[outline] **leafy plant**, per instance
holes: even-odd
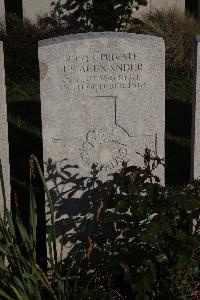
[[[30,233],[25,229],[17,208],[15,223],[13,221],[13,214],[6,210],[7,217],[5,223],[0,216],[0,240],[1,244],[0,249],[0,295],[5,299],[11,300],[12,299],[44,299],[46,296],[50,299],[57,299],[54,291],[47,277],[37,264],[36,259],[36,231],[37,223],[36,204],[34,194],[31,187],[30,192]]]
[[[79,1],[68,1],[64,4],[61,4],[61,1],[53,2],[52,4],[53,8],[52,15],[52,20],[56,21],[59,26],[64,24],[73,32],[79,32],[92,30],[93,31],[103,31],[108,30],[112,31],[119,30],[126,27],[128,23],[134,23],[138,20],[133,17],[133,10],[138,10],[141,5],[146,6],[148,1],[144,0],[124,0],[83,0]]]
[[[74,255],[73,259],[64,265],[62,260],[58,261],[58,256],[56,246],[54,215],[54,210],[51,197],[48,190],[39,164],[35,156],[32,156],[30,160],[30,213],[29,220],[30,226],[29,231],[25,228],[22,221],[17,206],[15,219],[12,213],[6,210],[6,219],[4,222],[0,215],[0,295],[5,299],[12,300],[10,299],[22,300],[33,299],[37,300],[50,299],[60,300],[69,299],[90,299],[90,287],[93,281],[93,275],[89,281],[79,286],[77,285],[79,274],[79,269],[77,269],[78,261],[82,257]],[[34,190],[32,182],[36,175],[37,171],[43,183],[51,209],[51,230],[49,235],[48,242],[50,257],[48,262],[50,265],[49,273],[46,274],[38,265],[36,259],[36,243],[37,239],[36,235],[37,223],[37,209]],[[74,276],[73,269],[76,273]],[[76,259],[76,266],[74,267]]]
[[[79,245],[73,255],[64,259],[58,254],[56,241],[54,213],[53,203],[39,164],[35,156],[30,157],[30,229],[26,230],[17,209],[15,225],[11,214],[6,210],[7,218],[5,223],[0,217],[0,295],[5,299],[106,299],[153,299],[198,299],[200,292],[199,286],[200,268],[200,181],[195,181],[183,186],[173,188],[160,185],[158,177],[154,174],[163,162],[156,154],[147,149],[143,156],[145,168],[141,168],[133,166],[129,167],[124,163],[121,171],[113,174],[113,178],[92,191],[94,197],[99,200],[89,232],[85,227],[86,241]],[[36,242],[37,210],[34,189],[32,182],[38,173],[43,184],[47,197],[51,213],[51,225],[48,239],[49,257],[48,262],[50,266],[49,271],[46,275],[37,264],[36,257]],[[61,247],[63,242],[61,238]]]
[[[145,169],[124,166],[120,173],[114,174],[114,179],[103,185],[104,199],[100,202],[96,227],[91,237],[95,250],[91,257],[91,267],[103,263],[97,260],[100,252],[106,264],[109,276],[112,282],[120,282],[122,290],[126,285],[126,296],[132,295],[130,299],[186,299],[193,298],[200,293],[199,289],[200,269],[200,238],[199,234],[200,218],[200,186],[198,181],[176,188],[164,187],[159,184],[159,179],[154,173],[155,168],[164,162],[146,148],[144,156]]]

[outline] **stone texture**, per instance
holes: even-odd
[[[5,203],[9,209],[10,207],[10,176],[9,155],[8,136],[7,115],[6,94],[5,83],[4,60],[3,48],[3,44],[4,43],[0,42],[0,95],[0,211],[2,215],[4,210],[5,205]]]
[[[0,0],[0,22],[3,22],[4,24],[5,20],[5,11],[4,0]]]
[[[146,146],[155,151],[155,142],[157,136],[157,152],[160,157],[164,157],[165,109],[165,49],[163,40],[157,37],[124,33],[106,33],[92,33],[71,35],[42,41],[39,44],[39,55],[41,79],[41,98],[45,176],[50,190],[54,198],[56,209],[56,218],[60,218],[64,214],[68,216],[83,214],[81,210],[87,211],[87,181],[91,176],[94,163],[98,172],[97,177],[102,181],[108,180],[108,174],[120,169],[124,160],[129,164],[143,165],[143,160],[136,152],[143,154]],[[157,172],[164,184],[164,168],[160,168]],[[85,197],[80,196],[80,190],[84,191]]]
[[[196,41],[195,39],[195,44],[194,63],[195,61],[194,76],[195,80],[193,98],[193,104],[192,123],[192,135],[191,142],[192,140],[191,155],[191,179],[198,178],[200,178],[200,36],[197,36]]]

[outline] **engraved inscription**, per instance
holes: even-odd
[[[122,163],[126,158],[128,151],[128,147],[124,139],[120,138],[118,133],[118,129],[111,125],[109,128],[103,126],[100,128],[96,128],[88,132],[86,136],[86,142],[83,143],[80,149],[80,154],[83,161],[88,167],[95,165],[98,171],[110,171],[114,169],[118,166],[122,164]]]
[[[146,84],[144,79],[142,75],[144,72],[144,66],[139,60],[136,53],[127,52],[129,53],[103,53],[89,54],[66,56],[62,71],[63,77],[59,87],[61,91],[85,92],[89,91],[97,93],[100,91],[109,90],[122,89],[143,88]]]

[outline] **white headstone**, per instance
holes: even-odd
[[[197,36],[195,43],[195,52],[194,56],[195,56],[194,60],[195,64],[194,69],[195,74],[194,75],[195,81],[193,97],[193,103],[192,124],[192,135],[191,139],[192,143],[191,148],[191,179],[195,179],[200,178],[200,36]]]
[[[143,165],[143,159],[136,152],[144,153],[145,146],[155,151],[155,142],[157,138],[157,152],[160,157],[164,157],[165,153],[164,147],[165,123],[165,48],[163,40],[159,37],[123,33],[104,32],[106,33],[91,33],[71,35],[42,41],[39,44],[39,54],[41,81],[41,99],[45,176],[50,190],[55,199],[56,217],[61,218],[62,214],[73,216],[73,206],[78,216],[81,212],[81,208],[86,211],[85,200],[79,201],[81,190],[85,192],[87,188],[86,178],[91,177],[92,166],[96,166],[98,172],[97,177],[102,181],[108,179],[108,174],[118,170],[122,167],[122,162],[126,161],[129,165]],[[157,173],[164,183],[164,168],[158,168]]]
[[[3,44],[4,43],[0,42],[0,209],[1,215],[3,215],[5,204],[9,210],[10,206],[10,176],[9,155],[8,135],[7,116],[6,93],[5,84],[4,58],[3,48]]]
[[[3,23],[4,25],[5,19],[5,11],[4,0],[0,0],[0,23]]]

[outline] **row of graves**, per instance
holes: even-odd
[[[6,2],[4,0],[0,0],[0,18],[5,19],[5,11],[15,13],[28,19],[35,23],[38,17],[49,16],[56,12],[56,8],[60,7],[65,3],[66,13],[72,10],[78,1],[69,1],[63,0],[59,1],[45,0],[15,0],[14,4],[12,0],[6,0]],[[133,14],[138,17],[145,13],[149,13],[155,9],[168,9],[175,6],[182,11],[185,11],[186,5],[186,0],[167,0],[169,1],[161,0],[147,0],[147,5],[140,7],[139,11],[134,10]],[[61,7],[61,12],[63,10]],[[196,6],[196,10],[198,10],[197,8]],[[5,6],[4,3],[5,2]]]
[[[46,14],[50,15],[53,9],[54,10],[56,6],[57,5],[52,5],[52,0],[35,0],[34,2],[31,0],[24,0],[22,1],[23,9],[23,15],[28,18],[34,21],[38,18],[36,17],[39,16]],[[169,1],[161,0],[148,0],[147,2],[147,6],[141,6],[141,7],[138,12],[136,11],[133,13],[137,16],[139,16],[143,13],[152,12],[150,11],[156,8],[157,9],[169,8],[173,6],[177,6],[181,11],[185,11],[185,0],[167,0]],[[70,5],[75,1],[70,1],[66,2],[66,0],[61,0],[60,3],[61,5],[67,3],[66,8],[67,8],[74,7]],[[54,1],[55,4],[58,4],[59,1]]]
[[[143,166],[143,158],[137,153],[143,153],[146,146],[156,152],[160,158],[165,157],[165,45],[162,39],[154,36],[140,35],[129,33],[106,32],[98,33],[89,33],[70,35],[39,41],[40,88],[42,118],[43,148],[43,157],[45,178],[54,201],[56,219],[60,220],[68,217],[72,219],[78,216],[87,215],[90,204],[87,196],[87,180],[91,177],[93,165],[96,169],[96,176],[100,182],[104,182],[110,174],[120,169],[124,161],[129,165]],[[10,208],[10,193],[9,154],[4,69],[3,42],[0,46],[0,180],[0,207],[3,215],[5,205]],[[200,40],[197,38],[196,65],[196,81],[193,111],[192,150],[192,164],[191,178],[197,178],[200,174]],[[162,166],[155,170],[164,186],[165,180],[165,170]],[[47,204],[46,211],[46,220],[49,220],[50,211]]]

